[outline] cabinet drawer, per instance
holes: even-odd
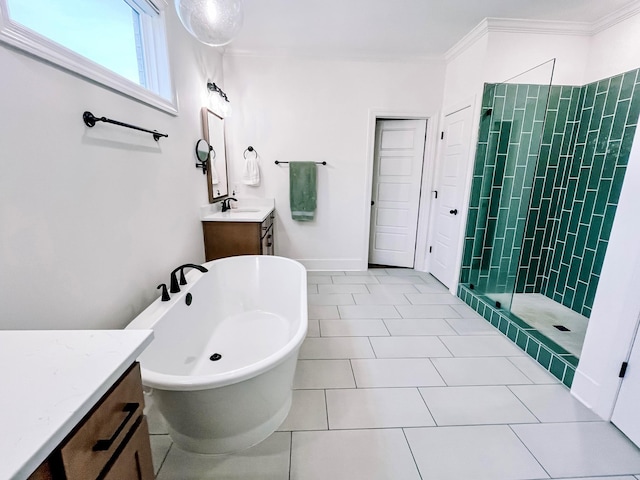
[[[103,476],[102,475],[101,480],[153,480],[154,474],[149,439],[149,432],[146,417],[142,417],[138,423],[133,428],[134,431],[130,437],[122,450]]]
[[[93,411],[88,414],[68,441],[61,449],[61,455],[65,471],[68,478],[96,479],[103,469],[142,413],[144,402],[141,384],[139,363],[135,363],[132,367],[97,404]]]

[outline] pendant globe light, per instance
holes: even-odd
[[[242,0],[175,0],[175,5],[179,18],[188,32],[203,43],[213,46],[224,46],[231,42],[241,29],[243,21],[243,9]]]

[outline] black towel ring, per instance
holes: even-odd
[[[254,149],[254,147],[250,146],[244,151],[243,156],[246,160],[247,158],[247,152],[254,152],[257,160],[258,156],[257,150]]]

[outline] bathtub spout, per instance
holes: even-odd
[[[203,273],[208,272],[208,269],[200,265],[192,264],[185,264],[178,267],[171,273],[170,292],[173,293],[177,293],[181,291],[179,285],[186,285],[187,283],[184,273],[184,268],[193,268],[198,270]],[[176,274],[179,270],[180,274],[180,278],[179,282]]]

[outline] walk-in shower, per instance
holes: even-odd
[[[526,349],[531,342],[534,357],[542,356],[549,369],[554,360],[560,377],[577,364],[598,284],[640,110],[640,79],[636,70],[581,86],[552,84],[554,61],[550,61],[503,83],[485,85],[472,183],[459,294],[473,307],[492,310],[484,317],[491,321],[494,314],[504,320],[504,332]]]

